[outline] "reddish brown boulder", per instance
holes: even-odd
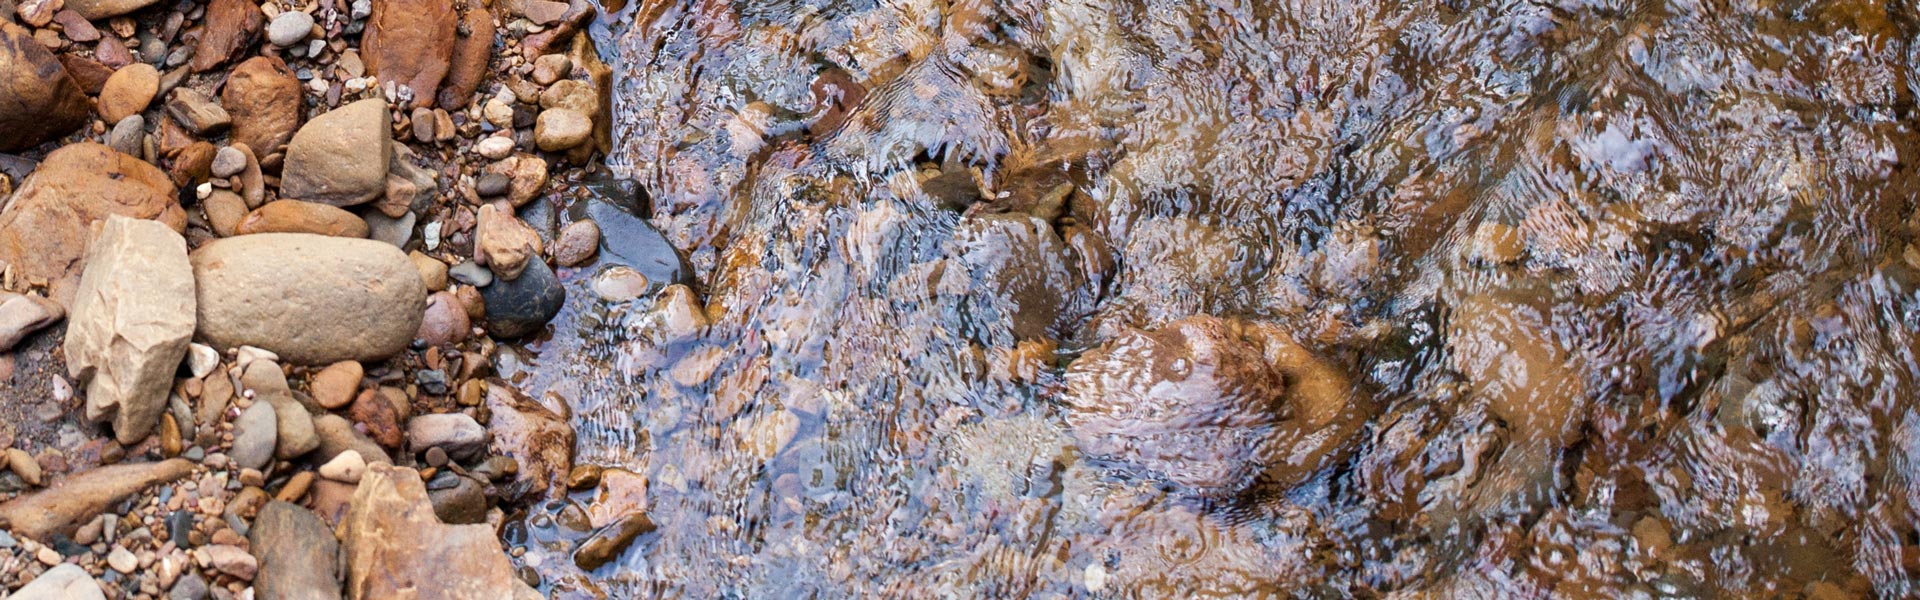
[[[302,124],[302,93],[300,81],[279,57],[262,56],[250,59],[237,66],[229,76],[222,97],[222,104],[232,118],[233,139],[248,146],[262,157],[276,153],[289,141]]]
[[[460,598],[538,599],[542,597],[517,576],[491,526],[483,524],[449,525],[439,521],[418,472],[409,468],[378,464],[369,466],[353,496],[352,504],[340,526],[345,548],[347,568],[347,597],[352,600],[407,597],[419,600],[449,600]]]
[[[258,5],[248,0],[212,0],[206,11],[206,24],[202,30],[200,42],[192,61],[192,69],[197,72],[207,71],[227,62],[257,41],[264,27],[266,20]]]
[[[369,74],[411,88],[414,99],[407,106],[423,106],[432,102],[450,69],[459,18],[450,2],[443,0],[379,0],[374,2],[362,43],[363,60]]]
[[[90,111],[89,105],[79,86],[54,55],[36,41],[29,31],[0,18],[0,153],[29,148],[71,132],[85,123]]]
[[[487,74],[496,31],[492,16],[485,6],[473,2],[470,7],[461,17],[461,28],[468,32],[454,41],[451,54],[450,69],[443,87],[438,93],[437,104],[449,112],[467,107]]]
[[[12,201],[0,213],[0,262],[10,266],[27,282],[48,284],[54,298],[70,308],[73,292],[84,263],[91,224],[113,214],[160,221],[176,231],[184,231],[186,217],[176,198],[176,190],[165,173],[145,162],[96,143],[84,142],[57,149],[25,180]]]

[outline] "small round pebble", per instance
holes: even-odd
[[[430,447],[424,455],[429,466],[437,468],[444,467],[449,462],[449,458],[445,450],[439,447]]]
[[[238,175],[246,166],[245,154],[236,148],[230,147],[222,147],[216,154],[211,166],[212,174],[216,177],[224,179]]]
[[[314,24],[312,16],[300,11],[287,11],[273,18],[268,27],[267,36],[270,42],[279,47],[289,47],[302,41],[310,34]]]
[[[503,136],[491,136],[475,144],[475,151],[483,157],[493,160],[503,159],[512,154],[514,147],[513,139]]]

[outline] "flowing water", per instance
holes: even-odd
[[[682,254],[689,289],[613,305],[576,292],[557,336],[504,362],[530,386],[572,404],[581,461],[641,473],[654,530],[609,565],[583,573],[568,559],[587,497],[538,506],[510,533],[524,569],[559,597],[818,598],[1498,597],[1852,597],[1920,594],[1920,389],[1920,254],[1913,173],[1920,8],[1901,0],[1208,0],[640,0],[606,15],[596,34],[617,72],[614,168],[640,185],[644,214]]]

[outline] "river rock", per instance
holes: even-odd
[[[117,123],[130,116],[139,114],[147,108],[158,92],[160,76],[156,68],[145,63],[136,63],[115,71],[106,81],[100,94],[98,103],[99,111],[104,120],[111,123]]]
[[[205,21],[191,64],[193,71],[205,72],[236,58],[258,39],[267,20],[257,4],[248,0],[211,0],[207,5]],[[268,148],[248,143],[255,148]]]
[[[219,148],[210,167],[212,176],[217,179],[227,179],[241,174],[248,164],[248,159],[245,151],[233,146]]]
[[[434,514],[422,481],[414,469],[373,464],[362,479],[339,531],[343,531],[347,568],[347,596],[352,600],[365,600],[406,597],[422,600],[451,600],[482,597],[536,600],[541,596],[518,578],[490,525],[445,525]]]
[[[509,184],[507,192],[509,203],[515,207],[521,207],[540,195],[549,179],[549,165],[544,159],[528,154],[521,153],[505,157],[487,168],[487,174],[504,177]]]
[[[87,417],[94,420],[112,419],[117,440],[128,445],[141,441],[152,431],[165,407],[173,376],[186,353],[195,325],[195,284],[187,256],[185,239],[158,222],[116,216],[109,218],[87,254],[88,266],[78,288],[64,346],[70,375],[87,387]]]
[[[65,311],[57,302],[37,296],[0,292],[0,353],[7,352],[29,335],[56,322],[65,315]]]
[[[105,466],[69,476],[47,489],[20,496],[0,504],[0,520],[9,523],[11,534],[49,543],[55,534],[70,536],[83,524],[94,519],[126,498],[151,485],[177,480],[193,472],[194,464],[184,459],[172,459],[160,462],[130,463]]]
[[[212,231],[219,237],[230,237],[237,235],[240,225],[248,215],[246,202],[240,195],[228,190],[214,190],[202,203],[202,210]]]
[[[284,12],[273,18],[267,27],[267,38],[273,45],[283,48],[289,47],[306,39],[310,34],[315,23],[311,15],[297,10],[293,10]]]
[[[200,137],[209,137],[225,131],[231,124],[231,116],[213,97],[192,88],[180,87],[174,89],[172,96],[166,105],[167,114],[175,121]]]
[[[484,301],[488,330],[496,338],[518,338],[534,334],[559,313],[565,302],[565,292],[554,272],[542,260],[532,260],[518,279],[508,281],[497,278],[481,290]]]
[[[588,141],[593,132],[593,124],[589,116],[570,109],[559,108],[541,112],[536,122],[535,136],[538,146],[542,151],[555,152],[570,150]]]
[[[314,432],[311,415],[303,404],[295,399],[280,366],[270,361],[256,360],[246,367],[242,377],[242,384],[245,389],[253,392],[256,403],[263,401],[273,406],[276,418],[276,429],[275,456],[281,459],[292,459],[303,455],[318,447],[318,440]]]
[[[115,150],[128,155],[139,155],[143,153],[145,134],[144,130],[145,120],[141,114],[132,114],[120,120],[110,129],[107,140],[108,145]]]
[[[282,197],[342,206],[360,204],[378,198],[385,193],[388,168],[393,156],[390,140],[389,113],[385,100],[374,98],[355,102],[315,117],[294,135],[288,147],[283,173],[281,193]]]
[[[415,264],[422,277],[423,281],[429,290],[437,292],[446,290],[449,284],[448,266],[438,259],[420,252],[416,251],[409,253],[409,257]]]
[[[258,569],[254,579],[255,598],[259,600],[338,600],[341,596],[335,569],[339,543],[330,527],[310,510],[288,502],[272,501],[262,507],[248,533],[251,551],[258,558]]]
[[[419,452],[432,447],[439,447],[456,460],[469,460],[477,457],[486,451],[488,444],[488,431],[471,417],[462,413],[423,414],[410,420],[407,425],[407,434],[413,448]]]
[[[354,428],[352,422],[341,416],[330,414],[322,414],[314,418],[314,425],[317,436],[320,440],[320,446],[309,456],[310,460],[322,462],[331,460],[346,450],[352,450],[358,453],[366,464],[392,462],[385,450],[364,434]]]
[[[0,153],[30,148],[73,131],[85,123],[89,113],[88,101],[77,82],[71,77],[58,59],[35,39],[31,33],[4,18],[0,18]]]
[[[477,262],[486,266],[500,279],[511,280],[518,278],[531,262],[539,262],[542,249],[541,237],[532,227],[519,219],[509,210],[502,210],[494,204],[488,204],[480,207],[475,237],[475,248],[474,257]]]
[[[157,220],[176,232],[184,231],[186,219],[168,176],[153,165],[100,144],[84,142],[66,146],[49,154],[25,181],[0,213],[0,262],[9,265],[22,280],[47,282],[51,297],[69,308],[83,269],[91,225],[112,215]]]
[[[563,266],[572,267],[580,266],[591,262],[597,252],[600,241],[600,230],[595,222],[588,220],[580,220],[572,223],[563,229],[554,244],[553,253],[556,262]]]
[[[262,469],[272,461],[277,443],[278,416],[272,404],[267,402],[255,402],[241,413],[234,423],[234,438],[228,454],[237,465],[244,468]]]
[[[358,451],[349,449],[340,453],[320,466],[317,471],[320,476],[330,480],[346,483],[357,483],[364,472],[367,464]]]
[[[237,227],[235,231],[237,235],[244,235],[264,233],[306,233],[334,237],[365,238],[370,233],[366,221],[346,210],[326,204],[296,200],[278,200],[264,205],[248,214]]]
[[[274,352],[289,362],[306,365],[329,364],[343,360],[378,361],[403,351],[419,328],[426,297],[425,287],[408,257],[392,245],[370,240],[289,233],[270,233],[225,238],[205,244],[191,256],[201,293],[199,338],[216,347],[257,346]]]
[[[458,20],[453,3],[437,0],[377,0],[367,23],[360,48],[368,74],[411,88],[413,101],[409,106],[426,106],[434,101],[442,82],[448,74],[455,44]]]
[[[67,0],[65,5],[67,9],[73,10],[91,22],[127,14],[155,4],[158,0]]]
[[[249,59],[235,67],[229,75],[222,96],[222,103],[233,119],[233,140],[246,145],[261,157],[276,153],[291,140],[302,121],[301,83],[280,57],[262,56]],[[255,14],[258,9],[250,7]]]
[[[362,210],[362,219],[368,223],[370,238],[403,249],[412,238],[414,226],[417,221],[417,217],[414,213],[410,212],[397,219],[389,217],[377,211],[369,210]]]
[[[348,408],[347,415],[370,440],[385,448],[398,449],[405,440],[406,434],[403,428],[406,418],[402,407],[390,400],[386,389],[369,389],[363,391]]]
[[[364,374],[364,369],[360,362],[349,360],[335,363],[315,374],[309,384],[310,393],[321,406],[330,410],[342,408],[350,403],[357,394]]]
[[[103,591],[88,572],[76,564],[63,563],[46,571],[8,597],[15,600],[106,600]]]
[[[567,419],[528,397],[504,380],[494,379],[487,382],[486,404],[491,415],[489,426],[494,451],[517,461],[519,467],[508,495],[516,499],[529,495],[557,497],[565,494],[567,477],[572,468],[575,433]]]
[[[430,295],[423,317],[421,327],[416,337],[430,346],[446,346],[462,342],[469,338],[472,325],[464,306],[454,294],[444,291]]]

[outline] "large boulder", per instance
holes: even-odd
[[[89,104],[79,85],[69,74],[58,59],[35,39],[31,32],[0,17],[0,152],[8,152],[29,148],[71,132],[85,123],[90,111]]]
[[[267,20],[258,5],[248,0],[210,0],[206,8],[205,26],[201,28],[191,65],[195,72],[208,71],[238,56],[258,39]]]
[[[386,189],[388,168],[393,156],[390,134],[390,115],[385,99],[374,98],[351,103],[313,118],[294,135],[288,148],[283,169],[280,197],[341,206],[357,205],[381,197]]]
[[[192,254],[193,272],[199,283],[199,338],[218,349],[249,345],[272,351],[290,363],[321,366],[344,360],[378,361],[403,351],[419,328],[426,301],[426,287],[413,263],[397,247],[373,240],[290,233],[268,233],[227,238],[208,243]]]
[[[115,216],[108,219],[87,255],[88,267],[79,284],[64,344],[69,374],[86,387],[86,416],[94,421],[111,419],[117,440],[129,446],[146,438],[153,430],[166,407],[173,376],[185,356],[195,328],[195,284],[184,237],[158,222]]]
[[[105,596],[99,585],[86,570],[73,563],[64,563],[46,571],[26,585],[12,594],[9,598],[21,600],[105,600]]]
[[[370,465],[361,480],[340,530],[343,534],[347,567],[347,597],[353,600],[407,597],[417,600],[448,600],[469,598],[536,599],[542,597],[518,578],[490,525],[447,525],[436,516],[422,480],[414,469],[383,464]]]
[[[24,281],[48,285],[52,298],[71,308],[74,291],[85,265],[91,225],[112,215],[157,220],[176,232],[185,230],[186,216],[177,199],[176,189],[163,171],[143,161],[100,144],[85,142],[66,146],[49,154],[22,184],[12,200],[0,212],[0,263],[11,267]]]
[[[129,497],[152,485],[175,481],[193,472],[195,464],[185,459],[171,459],[161,462],[121,464],[101,467],[65,478],[47,489],[19,496],[0,504],[0,521],[8,524],[7,529],[14,534],[50,544],[54,535],[71,536],[79,526],[97,517]]]

